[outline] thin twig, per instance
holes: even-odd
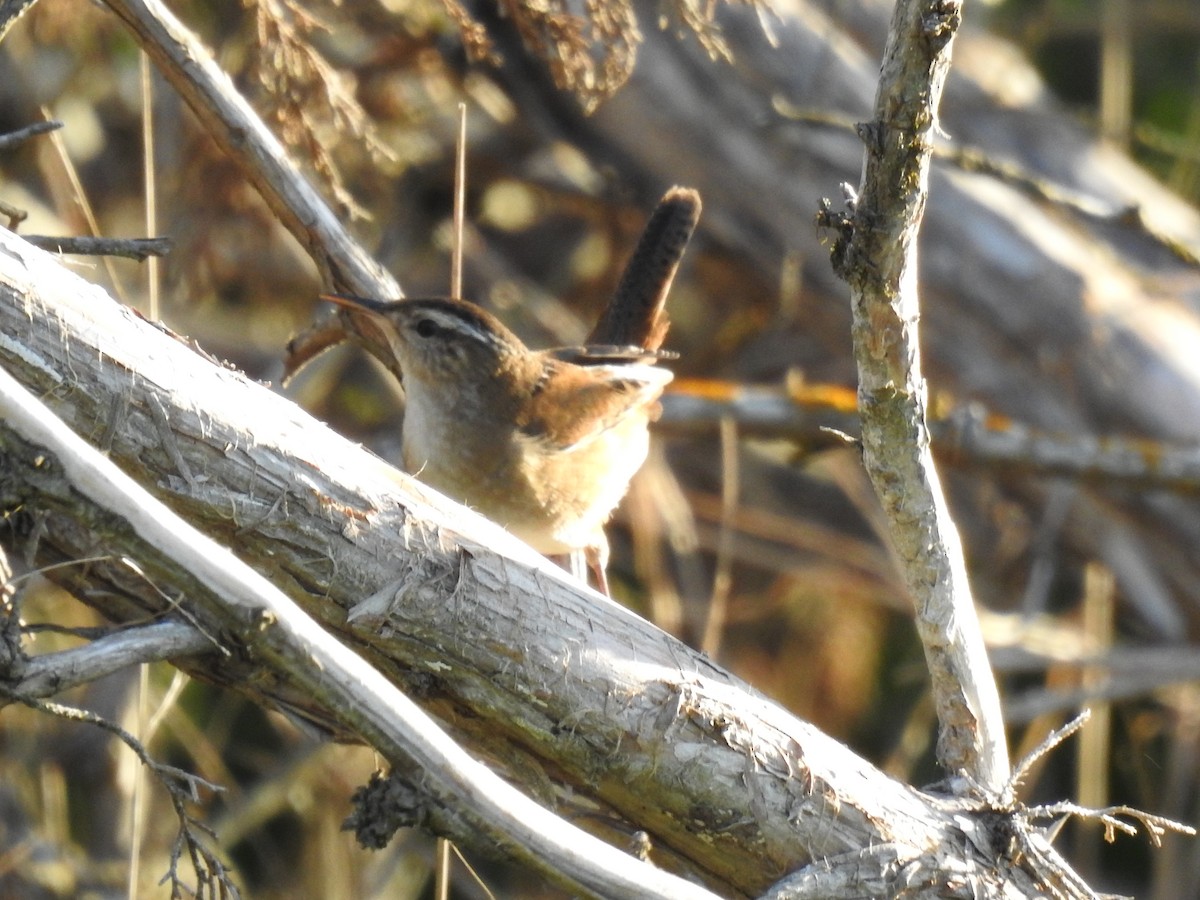
[[[144,835],[146,777],[144,767],[139,767],[134,776],[128,807],[130,837],[128,850],[129,860],[126,879],[128,900],[136,900],[141,874],[141,853]],[[149,740],[145,726],[148,716],[147,710],[149,687],[149,666],[141,663],[138,667],[137,687],[135,696],[136,732],[138,738],[148,744]]]
[[[157,181],[155,159],[155,139],[153,105],[153,77],[149,55],[142,51],[139,55],[140,80],[142,97],[143,176],[145,196],[144,200],[146,233],[152,241],[158,233]],[[153,322],[159,320],[159,306],[160,284],[157,259],[151,257],[146,270],[148,306],[148,315]]]
[[[58,120],[49,120],[34,123],[11,132],[0,134],[0,151],[14,148],[34,137],[62,128],[64,124]]]
[[[1197,833],[1195,827],[1125,805],[1111,806],[1099,809],[1093,809],[1069,802],[1058,803],[1025,808],[1022,813],[1031,820],[1052,819],[1064,816],[1072,816],[1080,819],[1098,821],[1104,825],[1106,842],[1112,843],[1118,831],[1134,837],[1138,830],[1133,826],[1115,817],[1122,816],[1134,819],[1142,823],[1152,844],[1160,848],[1162,836],[1169,831],[1194,837]]]
[[[223,787],[182,769],[159,762],[150,755],[143,743],[122,727],[94,712],[21,694],[0,682],[0,695],[44,713],[68,720],[95,726],[115,736],[130,749],[166,790],[177,815],[179,827],[169,869],[164,878],[172,883],[171,897],[182,897],[186,893],[199,898],[207,896],[240,898],[240,891],[231,880],[229,871],[214,852],[196,835],[197,830],[213,837],[210,830],[188,812],[188,804],[199,803],[201,788],[215,793],[222,791]],[[197,886],[194,890],[185,886],[177,870],[177,863],[183,849],[187,849],[197,880]]]
[[[714,575],[710,602],[700,648],[714,659],[718,656],[726,621],[731,588],[736,534],[735,521],[740,490],[739,484],[738,433],[736,423],[731,419],[723,419],[721,425],[721,449],[722,471],[721,515]]]
[[[12,701],[19,702],[35,710],[69,720],[93,725],[114,735],[129,747],[143,764],[162,780],[167,790],[181,792],[192,802],[198,802],[200,787],[215,792],[223,791],[223,787],[179,768],[155,760],[138,740],[122,727],[91,711],[22,694],[1,683],[0,691]]]
[[[484,894],[487,900],[496,900],[495,894],[490,889],[476,870],[457,847],[451,844],[450,847],[456,857]]]
[[[50,131],[49,135],[51,144],[70,185],[75,200],[93,238],[99,238],[101,234],[99,223],[75,165],[61,134],[57,131]],[[115,293],[122,303],[129,305],[129,297],[109,256],[102,256],[103,264]],[[48,108],[43,106],[41,111],[45,120],[52,120]]]
[[[466,104],[460,102],[458,106],[459,124],[456,152],[453,219],[452,256],[450,278],[450,297],[462,299],[466,181],[466,131],[467,125]]]
[[[23,239],[35,246],[48,252],[75,255],[104,256],[113,256],[142,261],[167,255],[172,248],[173,241],[169,238],[153,238],[121,239],[100,237],[78,236],[63,237],[38,235],[22,235]]]
[[[1016,788],[1025,777],[1036,762],[1077,732],[1086,724],[1092,714],[1085,708],[1078,716],[1060,728],[1052,732],[1035,748],[1021,760],[1015,769],[1004,792],[1004,796],[1014,796]]]
[[[451,879],[451,852],[454,846],[450,840],[444,837],[438,837],[436,843],[434,874],[434,892],[435,900],[449,900]]]
[[[1016,789],[1036,762],[1081,730],[1091,717],[1090,711],[1086,709],[1063,727],[1055,730],[1020,762],[1002,793],[1002,803],[1028,822],[1071,816],[1087,820],[1099,821],[1104,825],[1106,842],[1113,842],[1117,831],[1133,836],[1138,832],[1135,827],[1116,818],[1122,816],[1140,821],[1154,847],[1161,847],[1161,838],[1168,831],[1195,836],[1196,830],[1192,827],[1161,816],[1124,805],[1093,808],[1067,801],[1030,807],[1016,802]]]
[[[96,639],[83,646],[29,657],[24,661],[20,679],[6,684],[9,690],[31,698],[44,698],[108,675],[132,665],[204,653],[213,650],[209,639],[185,622],[170,620],[116,631]]]
[[[466,166],[466,105],[460,101],[458,105],[459,123],[456,151],[453,218],[452,252],[450,278],[450,297],[462,299],[464,239]],[[457,851],[452,842],[444,837],[438,837],[436,844],[435,883],[435,897],[439,900],[448,900],[450,894],[451,874],[451,850]]]

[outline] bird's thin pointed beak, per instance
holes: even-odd
[[[379,314],[385,314],[394,301],[390,302],[355,295],[328,293],[321,293],[319,296],[321,300],[327,301],[349,309],[373,312]]]

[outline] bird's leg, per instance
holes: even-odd
[[[599,542],[584,548],[583,553],[587,566],[595,576],[598,590],[607,597],[611,597],[606,571],[609,557],[609,548],[607,539],[602,536]]]
[[[573,551],[566,555],[564,566],[576,578],[585,584],[589,584],[588,572],[592,574],[599,592],[611,598],[606,572],[609,554],[607,540],[603,539],[600,543]]]

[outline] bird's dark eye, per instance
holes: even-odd
[[[417,334],[422,337],[427,338],[432,337],[438,330],[437,324],[431,319],[421,319],[416,324],[415,329]]]

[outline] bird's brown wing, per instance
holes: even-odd
[[[580,367],[547,358],[547,374],[540,382],[518,423],[519,430],[528,437],[561,452],[568,452],[584,446],[631,415],[647,409],[656,402],[664,387],[673,377],[671,372],[649,365],[629,363]]]

